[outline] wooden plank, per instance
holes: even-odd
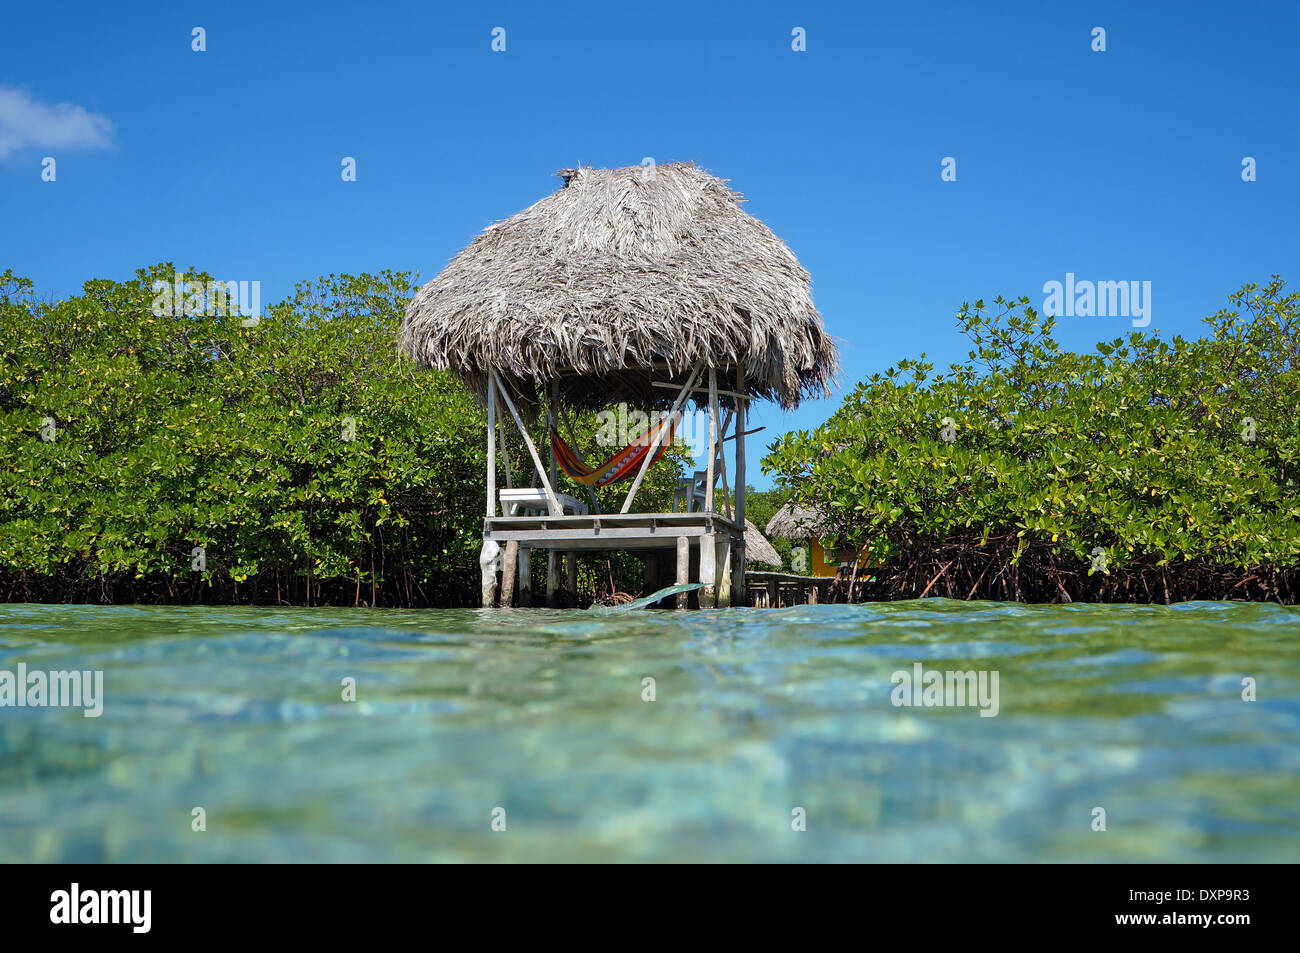
[[[669,531],[651,535],[634,529],[603,530],[598,536],[589,530],[579,529],[523,530],[491,530],[485,537],[501,544],[513,540],[537,548],[553,545],[572,546],[586,550],[624,550],[671,548],[678,538],[698,538],[710,533],[706,527],[682,527]]]
[[[543,484],[551,510],[554,515],[561,515],[562,511],[551,482],[548,480],[539,456],[531,438],[518,412],[495,371],[490,371],[491,379],[495,384],[508,408],[513,418],[532,459],[537,473]],[[490,492],[494,493],[494,483]]]
[[[670,525],[696,523],[700,525],[714,524],[740,532],[740,525],[733,519],[727,519],[723,514],[706,514],[700,511],[688,513],[679,511],[662,513],[610,514],[577,514],[517,516],[498,516],[484,522],[496,525],[517,525],[542,524],[558,526],[592,525],[597,523],[607,526],[639,526]]]
[[[780,572],[755,571],[748,574],[751,581],[760,583],[772,580],[800,583],[806,586],[814,585],[827,586],[835,582],[835,577],[827,576],[810,576]]]
[[[668,382],[652,382],[651,386],[660,388],[671,389],[677,389],[678,385]],[[736,398],[742,398],[745,396],[729,390],[718,390],[720,395]],[[701,394],[708,394],[707,390],[703,388],[694,388],[690,393]]]

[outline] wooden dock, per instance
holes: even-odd
[[[563,601],[560,592],[574,593],[576,566],[573,553],[612,550],[643,556],[647,565],[647,587],[651,591],[667,584],[699,582],[703,585],[697,596],[700,607],[721,607],[746,603],[743,598],[733,599],[733,594],[747,595],[743,524],[715,512],[667,512],[564,515],[489,516],[484,519],[483,540],[498,544],[504,553],[499,604],[511,605],[517,578],[521,604],[530,602],[532,589],[530,549],[547,552],[546,581],[547,605],[558,606]],[[665,579],[661,573],[667,553],[674,554],[675,578]],[[688,594],[678,594],[678,607],[688,606]],[[561,585],[561,562],[566,580]]]
[[[826,576],[814,577],[778,572],[749,572],[747,576],[748,604],[754,607],[769,608],[826,602],[831,588],[837,581],[836,577]]]

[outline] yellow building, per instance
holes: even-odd
[[[815,509],[787,504],[772,517],[766,528],[766,535],[770,537],[782,537],[798,544],[806,543],[809,548],[807,570],[811,577],[834,577],[841,566],[847,566],[853,558],[853,549],[845,549],[828,551],[816,534],[821,528],[820,514]],[[864,555],[858,565],[859,570],[870,569],[869,558]]]

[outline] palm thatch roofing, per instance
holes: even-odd
[[[751,521],[745,520],[745,551],[747,561],[780,567],[782,563],[782,559],[770,542]]]
[[[490,226],[417,293],[408,308],[400,346],[420,364],[457,372],[482,396],[488,370],[496,369],[515,397],[530,405],[538,398],[538,384],[556,384],[559,399],[573,408],[600,408],[624,400],[645,408],[666,406],[674,391],[651,386],[651,382],[683,382],[698,362],[725,372],[718,386],[736,390],[735,367],[746,362],[745,393],[793,407],[805,396],[825,394],[838,369],[837,349],[811,300],[810,277],[789,249],[766,226],[740,209],[742,198],[723,181],[688,162],[612,169],[562,169],[563,187],[510,218]]]
[[[787,504],[777,511],[769,521],[765,530],[768,536],[794,540],[805,539],[820,535],[824,530],[822,514],[817,508]]]

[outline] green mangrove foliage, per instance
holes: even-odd
[[[485,504],[485,414],[456,377],[415,367],[398,357],[396,335],[415,284],[409,273],[327,277],[308,283],[252,321],[209,287],[210,275],[191,271],[185,279],[206,290],[174,299],[153,289],[156,282],[173,283],[175,267],[165,263],[138,272],[132,281],[90,280],[79,296],[55,302],[37,300],[31,282],[7,272],[0,277],[0,593],[7,600],[395,605],[463,605],[478,601],[478,557]],[[639,589],[641,566],[633,559],[580,562],[579,588],[587,599],[601,590]],[[531,481],[531,463],[512,423],[498,461],[498,486],[506,485],[505,458],[510,458],[516,483]],[[667,504],[678,469],[666,460],[653,468],[639,499],[643,505]],[[595,446],[596,416],[578,419],[579,447],[596,459],[613,450]],[[603,506],[614,506],[616,487],[600,491]],[[547,446],[540,422],[532,434],[538,448]]]
[[[1133,333],[1081,354],[1062,350],[1053,336],[1055,321],[1038,313],[1025,298],[962,306],[956,323],[974,344],[967,361],[939,374],[925,359],[903,361],[857,386],[830,420],[814,432],[790,433],[771,447],[763,465],[789,497],[820,509],[828,542],[852,545],[882,567],[854,596],[901,598],[935,595],[1033,601],[1093,600],[1166,602],[1189,599],[1270,599],[1294,604],[1300,593],[1300,297],[1276,276],[1264,286],[1249,284],[1230,297],[1230,307],[1206,319],[1210,332],[1195,341]]]

